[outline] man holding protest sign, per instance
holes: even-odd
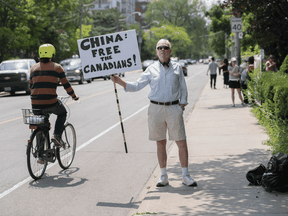
[[[178,145],[180,162],[182,167],[183,183],[188,186],[197,186],[197,183],[191,177],[188,172],[188,151],[183,116],[183,112],[187,104],[187,96],[188,96],[186,84],[183,73],[182,68],[178,63],[170,61],[171,45],[169,41],[165,39],[158,40],[156,47],[156,53],[159,59],[160,60],[151,65],[144,71],[139,79],[135,82],[125,82],[119,77],[115,75],[111,77],[112,81],[124,87],[126,92],[134,92],[142,89],[149,84],[151,88],[151,91],[148,97],[151,101],[148,112],[149,139],[157,142],[157,154],[159,163],[161,170],[161,176],[157,182],[157,187],[166,186],[168,183],[168,176],[166,170],[167,161],[166,144],[166,132],[168,128],[169,140],[175,140],[177,145]]]

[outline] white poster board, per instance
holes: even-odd
[[[85,79],[114,74],[135,70],[142,69],[141,61],[138,46],[136,32],[135,30],[131,30],[127,31],[119,32],[116,33],[82,39],[77,40],[79,52],[81,60],[83,74]]]

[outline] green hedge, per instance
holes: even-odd
[[[255,115],[258,119],[260,124],[264,126],[270,138],[264,143],[271,147],[271,149],[274,153],[280,151],[284,153],[288,153],[288,77],[287,73],[288,69],[288,55],[277,73],[264,71],[261,74],[259,70],[255,70],[251,76],[251,80],[248,84],[248,90],[250,94],[249,99],[252,100],[257,99],[255,100],[259,102],[253,107],[253,111]]]

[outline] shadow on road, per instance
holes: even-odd
[[[80,168],[73,167],[75,168],[70,168],[66,170],[63,170],[58,173],[58,175],[50,176],[47,174],[44,175],[40,180],[36,180],[32,181],[29,183],[30,187],[37,188],[42,188],[57,187],[62,188],[71,187],[75,187],[84,184],[84,183],[89,180],[85,178],[74,178],[70,177],[70,175],[80,170],[78,169]]]

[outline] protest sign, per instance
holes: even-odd
[[[77,40],[80,57],[81,58],[83,74],[85,79],[114,74],[140,69],[142,69],[140,56],[138,46],[136,32],[135,30],[131,30],[127,31],[119,32],[116,33],[93,37]]]

